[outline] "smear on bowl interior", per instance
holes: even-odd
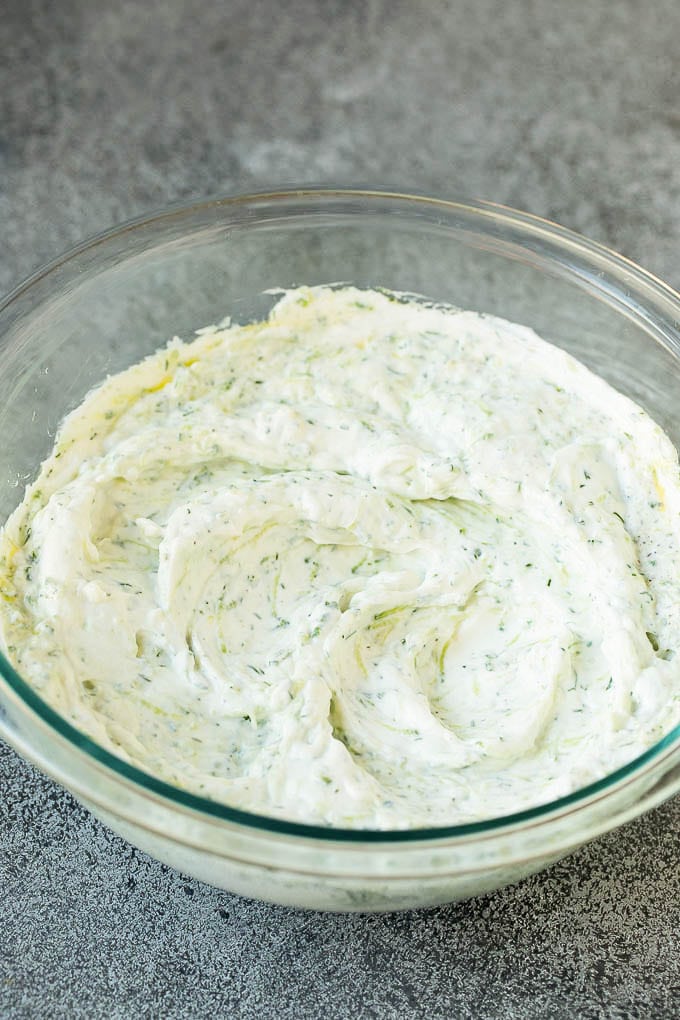
[[[677,455],[670,441],[646,413],[572,358],[525,328],[503,320],[384,293],[323,286],[286,291],[263,323],[204,328],[190,344],[178,341],[102,384],[63,422],[54,449],[3,530],[0,545],[1,630],[5,652],[22,676],[67,720],[120,757],[182,789],[266,815],[338,826],[392,828],[442,825],[503,815],[562,796],[634,758],[679,721],[680,489]]]

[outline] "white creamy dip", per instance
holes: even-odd
[[[680,717],[680,486],[677,454],[666,435],[641,409],[533,331],[499,319],[347,287],[299,289],[283,294],[266,322],[204,330],[188,345],[179,341],[100,385],[65,421],[39,476],[5,526],[0,545],[1,628],[5,651],[22,676],[71,723],[119,756],[174,785],[250,811],[337,826],[396,828],[439,825],[503,815],[561,796],[631,760],[667,732]]]

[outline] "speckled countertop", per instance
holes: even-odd
[[[297,0],[285,5],[249,0],[192,4],[185,0],[62,0],[4,0],[0,20],[0,292],[80,237],[168,202],[236,188],[304,180],[390,183],[496,199],[558,220],[624,252],[676,286],[680,285],[680,130],[677,48],[680,8],[674,0],[574,0],[568,5],[539,0],[502,4],[489,0],[367,0],[363,3]],[[394,915],[320,915],[249,902],[212,889],[157,864],[107,831],[69,797],[0,744],[0,1019],[248,1018],[671,1018],[680,1014],[680,799],[596,842],[542,874],[499,893],[449,907]]]

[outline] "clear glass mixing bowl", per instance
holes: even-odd
[[[163,345],[173,334],[188,336],[194,328],[231,316],[241,322],[266,314],[272,302],[268,288],[338,282],[408,291],[527,324],[581,360],[644,407],[680,445],[679,363],[680,355],[680,296],[644,271],[602,247],[543,220],[491,204],[439,200],[379,191],[308,188],[212,200],[130,223],[87,242],[38,272],[0,307],[0,516],[3,520],[22,498],[23,488],[50,449],[57,424],[95,384]],[[476,824],[403,832],[346,831],[282,822],[238,811],[173,788],[119,760],[72,727],[35,694],[0,655],[0,732],[17,750],[77,796],[106,824],[152,855],[218,887],[280,903],[338,910],[380,910],[441,903],[489,890],[534,872],[591,838],[647,810],[680,789],[680,728],[622,769],[576,793],[527,812]]]

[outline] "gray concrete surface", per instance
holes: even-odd
[[[680,286],[680,125],[677,61],[680,9],[675,0],[534,2],[401,0],[196,3],[180,0],[61,0],[5,0],[0,6],[0,291],[6,291],[40,263],[90,232],[171,201],[230,189],[306,179],[406,184],[441,194],[458,192],[505,202],[554,218],[620,250]],[[671,1018],[680,1014],[679,804],[677,800],[512,889],[455,906],[391,916],[329,916],[276,908],[231,897],[159,866],[104,829],[64,793],[4,748],[0,749],[0,1016],[2,1020],[176,1017]]]

